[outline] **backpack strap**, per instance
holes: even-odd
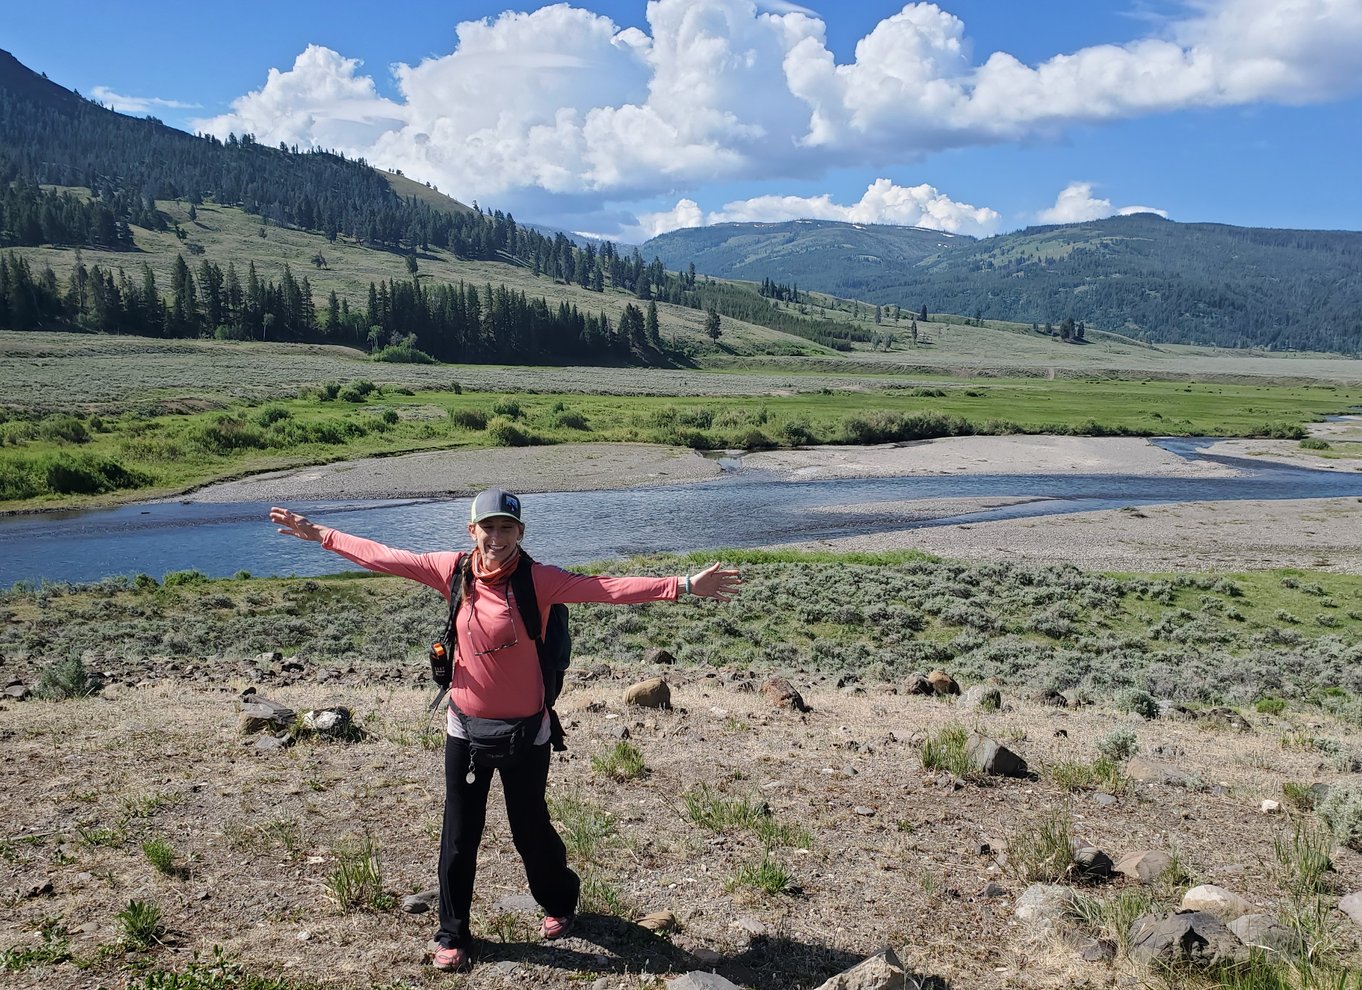
[[[532,570],[535,562],[522,547],[518,565],[510,579],[511,587],[527,633],[535,642],[544,684],[545,700],[550,722],[550,742],[554,751],[566,750],[564,740],[565,733],[551,701],[557,697],[558,673],[547,653],[544,637],[542,617],[533,580]]]
[[[472,571],[472,555],[466,552],[460,560],[460,564],[451,576],[448,615],[442,641],[446,647],[451,676],[457,653],[457,633],[456,618],[473,578]],[[437,685],[436,693],[427,710],[433,713],[448,694],[449,684]]]

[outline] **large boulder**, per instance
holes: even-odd
[[[666,681],[660,677],[654,677],[631,685],[624,693],[624,704],[645,707],[667,709],[671,708],[670,690]]]
[[[263,731],[274,732],[286,731],[292,726],[296,714],[293,709],[254,693],[241,702],[240,726],[242,734],[252,734]]]
[[[925,674],[914,672],[908,675],[904,685],[904,692],[909,695],[935,695],[935,689]]]
[[[795,711],[802,712],[808,711],[808,707],[800,694],[785,677],[771,677],[761,684],[760,690],[773,706],[789,708]]]
[[[1275,916],[1261,913],[1246,914],[1228,923],[1228,927],[1243,944],[1251,948],[1261,948],[1282,953],[1293,952],[1297,946],[1297,939],[1294,932],[1281,924]]]
[[[1020,778],[1028,776],[1029,770],[1025,760],[993,739],[973,732],[966,742],[965,752],[975,767],[987,774]]]
[[[958,703],[962,707],[968,709],[977,709],[985,711],[998,711],[1002,705],[1002,699],[1000,691],[995,687],[985,684],[976,684],[964,691]]]
[[[1207,964],[1221,961],[1240,960],[1246,957],[1247,950],[1222,921],[1213,914],[1199,911],[1179,911],[1167,917],[1148,915],[1136,920],[1131,928],[1129,956],[1135,962],[1150,965],[1167,966],[1177,964]]]
[[[816,990],[906,990],[909,986],[907,971],[892,948],[887,948],[824,982]]]
[[[927,676],[927,680],[931,685],[935,693],[939,695],[961,695],[961,690],[957,682],[949,674],[939,669],[930,672]]]
[[[1169,853],[1158,850],[1140,850],[1130,852],[1121,857],[1114,865],[1115,871],[1144,883],[1154,883],[1172,864],[1172,857]]]

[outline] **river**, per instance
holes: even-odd
[[[1362,497],[1362,473],[1316,471],[1202,454],[1207,439],[1158,440],[1159,445],[1182,456],[1229,464],[1245,472],[1239,477],[1170,478],[1133,475],[977,475],[790,481],[761,471],[739,470],[696,484],[619,490],[526,495],[527,547],[541,559],[567,565],[650,552],[761,546],[911,528],[1162,503],[1256,499]],[[163,502],[100,510],[43,513],[0,518],[0,588],[22,581],[90,582],[114,575],[197,569],[213,577],[245,570],[256,576],[325,574],[350,568],[347,562],[312,545],[279,536],[266,520],[267,504]],[[468,499],[293,503],[292,507],[327,525],[415,551],[465,547]],[[905,525],[901,511],[865,512],[840,517],[825,508],[935,498],[972,499],[990,496],[1029,500],[993,509]]]

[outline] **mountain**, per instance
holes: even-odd
[[[700,272],[717,277],[775,281],[879,304],[991,319],[1057,324],[1068,318],[1152,341],[1349,352],[1362,351],[1362,232],[1283,230],[1169,221],[1148,213],[1075,224],[1037,227],[982,239],[902,227],[807,221],[773,224],[729,224],[674,231],[650,240],[641,249],[671,268],[693,260]]]

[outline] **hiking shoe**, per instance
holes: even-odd
[[[437,970],[449,972],[462,969],[469,965],[469,958],[466,950],[458,947],[439,947],[433,953],[431,959],[432,966]]]
[[[546,940],[552,940],[564,937],[569,934],[574,924],[575,916],[570,915],[562,917],[546,916],[541,923],[540,935]]]

